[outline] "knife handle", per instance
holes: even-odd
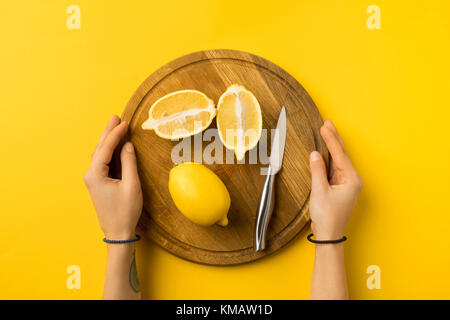
[[[272,173],[272,169],[270,165],[269,166],[267,174],[261,194],[257,215],[255,231],[255,241],[254,243],[255,251],[260,251],[265,249],[266,241],[266,233],[268,226],[273,210],[274,206],[274,202],[275,190],[274,191],[275,174]]]

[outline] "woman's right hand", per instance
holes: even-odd
[[[363,184],[363,181],[354,168],[346,152],[342,141],[335,127],[331,121],[327,119],[320,130],[321,135],[327,146],[332,158],[331,165],[331,177],[328,179],[325,163],[319,152],[315,151],[310,154],[310,164],[312,179],[312,186],[310,204],[311,227],[316,240],[333,240],[342,238],[344,236],[346,224],[351,214]]]

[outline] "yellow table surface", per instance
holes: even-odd
[[[359,299],[424,298],[450,299],[450,267],[449,142],[450,6],[448,1],[299,1],[93,1],[4,1],[0,11],[1,126],[0,277],[0,298],[101,299],[106,260],[105,247],[92,204],[82,179],[97,141],[111,113],[121,114],[130,96],[145,78],[162,65],[180,56],[203,49],[227,48],[252,52],[276,63],[293,75],[309,92],[325,119],[332,119],[338,127],[355,166],[366,183],[347,230],[346,260],[350,297]],[[303,236],[278,254],[258,262],[234,267],[215,267],[199,265],[182,260],[143,240],[137,246],[137,263],[144,297],[152,299],[232,299],[308,299],[315,248]],[[81,30],[68,30],[66,8],[73,3],[81,8]],[[81,289],[69,290],[66,285],[68,265],[78,265],[81,270]],[[371,31],[366,25],[368,5],[377,5],[381,11],[381,29]],[[375,264],[381,269],[381,289],[368,290],[366,268]]]

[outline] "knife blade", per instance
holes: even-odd
[[[254,245],[255,251],[260,251],[265,249],[266,243],[266,234],[269,222],[273,211],[275,198],[275,191],[274,189],[275,177],[281,168],[284,154],[286,135],[286,113],[285,108],[283,105],[278,119],[274,137],[272,141],[271,152],[267,174],[261,194],[258,209],[255,230],[255,236]]]

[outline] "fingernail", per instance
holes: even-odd
[[[320,155],[317,151],[313,151],[312,153],[311,151],[310,157],[310,161],[312,162],[316,161],[320,159]]]
[[[333,128],[335,128],[335,127],[334,123],[330,120],[325,121]]]
[[[134,152],[134,148],[132,143],[131,142],[127,142],[125,145],[125,150],[130,153],[133,153]]]

